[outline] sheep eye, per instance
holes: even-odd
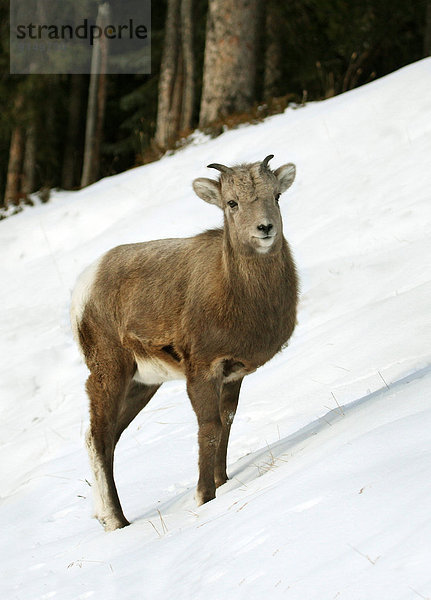
[[[275,197],[275,200],[278,202],[281,195],[280,193],[277,193]]]
[[[234,208],[238,206],[237,202],[236,202],[232,200],[230,201],[228,201],[227,204],[232,208]]]

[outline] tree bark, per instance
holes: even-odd
[[[89,90],[87,112],[85,143],[83,167],[81,182],[81,187],[84,187],[96,181],[99,169],[100,137],[101,139],[105,104],[105,99],[106,73],[103,72],[105,62],[107,58],[107,38],[103,36],[94,40]],[[109,18],[109,4],[106,2],[99,6],[98,14],[96,23],[103,29],[108,24]]]
[[[268,0],[265,5],[266,10],[265,21],[265,33],[266,43],[264,63],[264,72],[263,93],[265,100],[277,95],[277,85],[281,76],[281,47],[278,32],[279,17],[273,0]]]
[[[165,34],[159,82],[157,122],[154,141],[160,149],[166,149],[172,138],[172,116],[171,111],[175,85],[176,76],[178,72],[179,42],[179,36],[180,0],[168,0],[167,11],[165,26]]]
[[[24,97],[20,92],[15,100],[14,106],[16,123],[12,131],[10,145],[6,184],[3,204],[6,209],[11,204],[18,205],[20,201],[20,197],[22,180],[22,168],[24,155],[25,141],[25,135],[24,130],[20,122],[20,112],[24,103]]]
[[[35,127],[32,123],[27,130],[25,144],[25,151],[23,163],[22,193],[27,197],[30,194],[36,190],[36,132]]]
[[[259,0],[209,0],[204,64],[203,85],[200,114],[200,127],[204,127],[216,120],[234,112],[239,112],[247,110],[254,100],[256,63],[257,31]]]
[[[192,124],[195,90],[194,82],[195,72],[193,45],[192,8],[192,0],[181,0],[181,33],[182,45],[183,67],[183,87],[182,108],[180,126],[180,130],[184,132],[192,129]]]
[[[182,104],[184,88],[183,65],[183,55],[180,47],[177,59],[176,74],[175,78],[169,115],[169,135],[168,142],[173,142],[178,136],[180,129],[180,125],[182,114]]]
[[[88,98],[86,124],[85,143],[84,150],[83,167],[81,181],[81,187],[85,187],[94,181],[94,140],[96,117],[97,95],[98,75],[95,73],[91,73],[90,80]],[[93,58],[96,54],[96,47],[93,50]],[[95,46],[98,44],[95,41]]]
[[[167,14],[165,25],[165,35],[161,67],[159,83],[158,108],[156,130],[154,141],[160,150],[165,150],[177,139],[180,133],[190,130],[192,126],[195,91],[194,80],[193,30],[192,21],[192,0],[168,0]]]
[[[108,41],[106,37],[102,37],[100,40],[101,60],[101,65],[98,83],[97,100],[97,114],[94,147],[94,153],[93,174],[94,180],[98,179],[100,168],[100,161],[101,147],[103,136],[103,129],[106,101],[107,74],[106,74],[108,59]],[[104,22],[105,26],[108,21],[107,17]]]
[[[85,81],[85,75],[77,74],[72,74],[70,80],[70,97],[68,111],[68,127],[66,137],[65,151],[63,160],[61,184],[64,189],[69,190],[78,185],[79,179],[77,180],[79,167],[78,162],[80,158],[79,148],[80,134],[80,129],[78,125],[81,119]]]
[[[4,203],[5,209],[11,204],[18,205],[20,200],[22,169],[22,165],[24,153],[25,140],[23,128],[19,125],[16,125],[12,132],[9,154],[6,188],[5,190]]]

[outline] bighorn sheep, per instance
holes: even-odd
[[[226,457],[229,435],[243,378],[273,357],[287,342],[295,328],[298,284],[294,263],[282,230],[282,221],[278,203],[279,197],[295,180],[295,165],[286,164],[273,171],[268,166],[272,154],[262,161],[230,168],[220,164],[207,165],[221,172],[218,181],[200,177],[193,182],[194,191],[202,199],[221,208],[224,213],[224,227],[183,239],[166,239],[120,246],[110,250],[80,276],[73,294],[71,316],[73,330],[90,372],[86,386],[90,402],[90,425],[86,439],[94,480],[93,487],[97,517],[107,531],[129,525],[122,510],[113,476],[114,448],[123,431],[146,405],[163,382],[173,379],[185,379],[190,400],[198,420],[199,470],[196,498],[199,505],[214,499],[217,487],[227,482]]]

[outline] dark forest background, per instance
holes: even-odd
[[[9,75],[9,3],[0,0],[0,99],[0,207],[17,206],[27,201],[30,193],[37,191],[43,200],[48,200],[50,188],[78,189],[98,179],[156,159],[168,150],[183,145],[188,134],[197,128],[214,135],[241,122],[254,122],[267,115],[282,111],[288,104],[328,98],[378,78],[431,53],[431,0],[285,0],[160,0],[152,3],[152,75],[120,75],[96,76],[97,99],[89,97],[90,75]]]

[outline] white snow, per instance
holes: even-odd
[[[192,145],[155,163],[104,180],[78,193],[57,192],[52,201],[0,222],[1,281],[0,480],[0,597],[9,600],[62,599],[243,600],[404,600],[431,597],[431,110],[431,62],[428,58],[380,80],[330,100],[287,111],[256,126],[243,127],[212,140],[196,135]],[[193,499],[197,473],[196,422],[182,382],[168,382],[130,426],[116,449],[116,479],[130,527],[107,534],[91,516],[90,472],[83,439],[89,416],[84,386],[87,375],[69,326],[70,292],[79,273],[105,250],[120,243],[189,235],[220,223],[221,213],[193,196],[191,180],[209,174],[204,165],[261,160],[271,152],[273,168],[291,161],[297,165],[297,181],[281,199],[286,236],[293,248],[302,282],[299,323],[289,347],[245,381],[232,431],[229,455],[230,481],[220,489],[217,499],[197,509]]]

